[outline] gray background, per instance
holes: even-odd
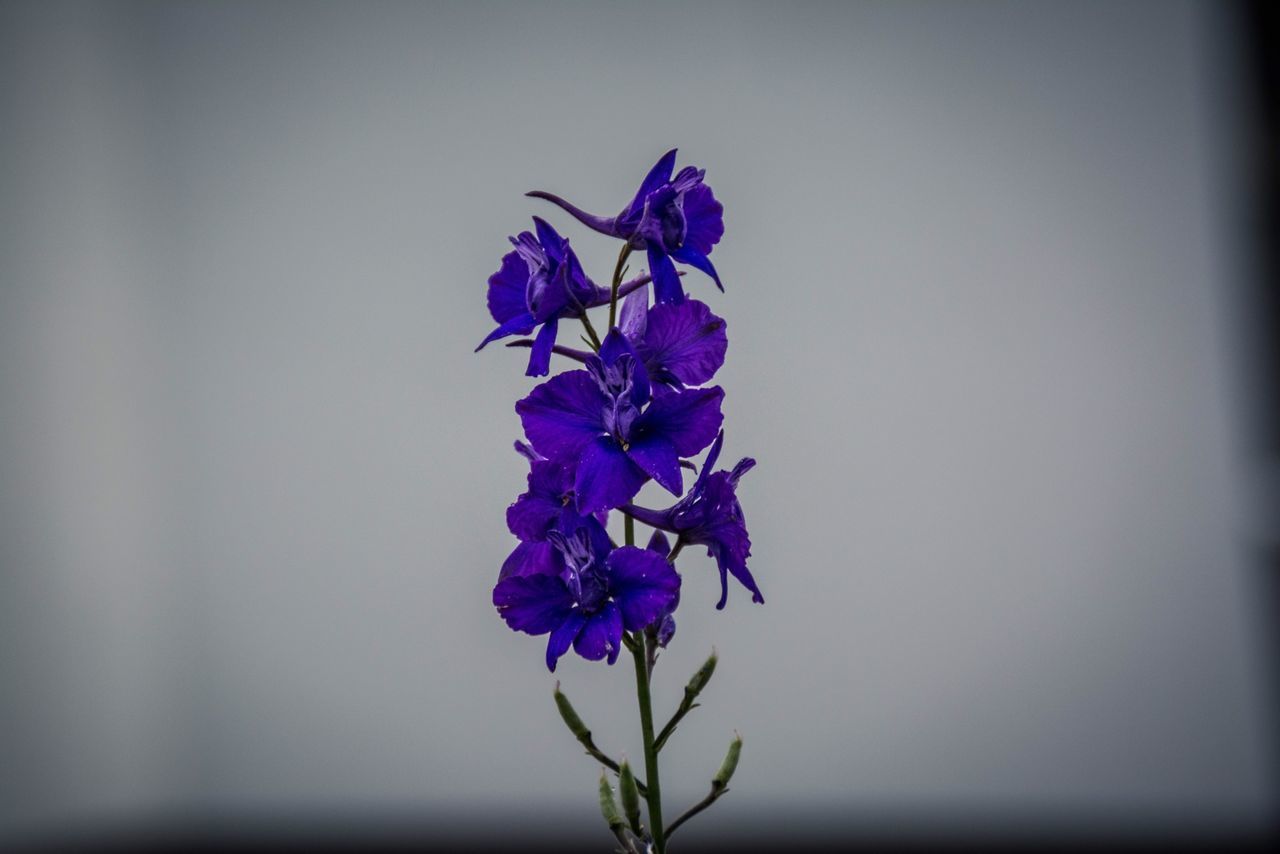
[[[739,587],[717,614],[715,573],[700,552],[687,553],[679,636],[658,669],[657,704],[665,706],[714,643],[722,669],[665,765],[669,807],[700,796],[734,727],[747,738],[740,776],[714,825],[804,803],[844,808],[1257,822],[1273,793],[1249,573],[1258,531],[1250,505],[1250,460],[1241,447],[1230,283],[1240,277],[1232,164],[1235,61],[1221,8],[1187,3],[599,4],[3,4],[0,15],[0,829],[49,827],[123,816],[318,809],[431,813],[511,804],[589,822],[596,772],[555,718],[540,641],[508,632],[488,602],[497,567],[511,546],[502,511],[524,485],[512,403],[529,389],[519,353],[470,350],[488,329],[484,281],[533,212],[564,226],[591,272],[606,279],[617,247],[521,193],[543,187],[612,214],[667,147],[703,168],[726,209],[727,235],[714,254],[727,294],[695,274],[688,286],[728,320],[726,456],[760,459],[742,486],[766,606],[751,606]],[[566,658],[558,675],[609,751],[639,754],[631,670]]]

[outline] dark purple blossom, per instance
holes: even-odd
[[[619,328],[643,362],[650,382],[676,389],[707,383],[723,364],[728,343],[723,319],[717,316],[702,302],[690,299],[678,304],[660,303],[648,308],[647,288],[639,288],[625,300],[619,316]],[[555,345],[554,353],[585,363],[593,355],[586,351]],[[507,346],[529,346],[534,342],[524,339]]]
[[[558,196],[542,191],[533,191],[527,195],[551,201],[594,230],[628,241],[634,248],[646,250],[655,288],[656,300],[661,303],[680,303],[685,297],[671,259],[687,264],[707,273],[723,291],[719,276],[708,256],[723,234],[723,208],[703,180],[706,171],[689,166],[672,176],[677,152],[673,149],[663,156],[646,176],[630,204],[617,217],[605,218],[589,214]]]
[[[754,602],[763,603],[764,599],[746,564],[750,551],[750,542],[742,509],[736,495],[736,487],[740,478],[756,464],[752,458],[744,458],[730,471],[712,472],[724,440],[720,432],[711,448],[695,484],[683,498],[667,510],[659,511],[628,505],[622,509],[644,524],[676,534],[681,543],[706,546],[708,554],[716,559],[722,586],[722,595],[716,607],[722,610],[727,600],[727,575],[731,574],[750,591]]]
[[[608,300],[610,292],[597,286],[588,279],[568,242],[543,220],[534,217],[537,236],[526,231],[510,239],[516,249],[503,257],[500,269],[489,278],[488,304],[491,315],[499,325],[476,347],[477,352],[493,340],[516,334],[528,334],[541,325],[533,344],[526,374],[530,376],[543,376],[549,372],[549,363],[560,317],[580,315],[585,307]]]
[[[542,384],[515,405],[533,449],[551,461],[573,468],[576,511],[586,515],[629,502],[650,477],[677,497],[684,491],[680,458],[695,455],[712,442],[722,423],[721,404],[723,392],[719,387],[681,390],[652,395],[647,371],[628,340],[615,328],[605,339],[598,354],[586,357],[586,369],[561,373]]]
[[[677,304],[661,303],[647,307],[647,288],[642,288],[630,295],[624,304],[619,319],[620,328],[644,363],[650,380],[677,388],[700,385],[709,381],[723,364],[728,344],[725,321],[713,313],[705,303],[691,299]]]
[[[522,543],[504,565],[493,593],[493,603],[510,628],[534,635],[549,634],[546,656],[547,667],[554,672],[557,661],[572,646],[583,658],[615,662],[621,648],[623,631],[641,631],[675,609],[679,598],[680,578],[665,558],[652,551],[629,546],[613,549],[604,528],[593,518],[566,513],[564,523],[550,530],[545,543]]]

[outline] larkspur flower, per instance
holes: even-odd
[[[678,304],[658,303],[650,307],[647,303],[647,288],[641,288],[630,295],[624,303],[618,325],[644,363],[650,380],[676,388],[700,385],[710,380],[724,363],[728,344],[724,320],[712,313],[707,305],[697,300],[690,299]]]
[[[746,563],[750,553],[750,540],[741,506],[736,496],[736,486],[741,477],[755,465],[755,459],[744,458],[730,471],[712,472],[724,440],[722,431],[713,443],[695,484],[681,500],[667,510],[657,511],[631,505],[624,506],[622,510],[644,524],[673,533],[685,544],[706,546],[708,555],[716,559],[722,587],[722,595],[716,607],[721,610],[726,604],[728,592],[727,576],[731,574],[750,591],[754,602],[763,603],[764,599]]]
[[[573,467],[576,511],[584,515],[619,506],[631,500],[650,477],[677,497],[684,492],[680,458],[697,454],[713,441],[722,421],[720,407],[724,392],[718,387],[672,391],[652,396],[646,369],[626,337],[616,328],[605,338],[598,355],[587,356],[586,369],[562,373],[538,386],[515,406],[533,448],[547,459]]]
[[[583,308],[609,299],[609,292],[590,281],[568,243],[547,222],[534,217],[536,236],[526,231],[510,239],[516,249],[503,257],[501,268],[489,278],[488,304],[491,315],[499,325],[476,347],[477,352],[492,341],[515,334],[528,334],[541,325],[532,347],[526,375],[541,376],[548,374],[551,352],[556,340],[558,321],[561,317],[579,315]]]
[[[590,214],[556,195],[542,191],[532,191],[527,195],[552,202],[593,230],[628,241],[634,248],[646,250],[658,302],[680,303],[685,297],[671,259],[693,266],[710,276],[723,292],[719,276],[708,256],[723,234],[723,207],[703,180],[706,171],[689,166],[672,175],[678,150],[672,149],[658,161],[645,178],[630,204],[617,217],[605,218]]]
[[[523,551],[519,559],[507,559],[493,592],[493,603],[510,628],[533,635],[549,634],[545,663],[551,671],[571,645],[585,659],[615,662],[621,649],[623,631],[642,631],[673,610],[678,602],[680,578],[668,562],[654,551],[628,546],[614,549],[603,527],[596,520],[567,512],[563,522],[548,533],[547,542]]]
[[[678,304],[660,303],[649,308],[647,288],[640,287],[625,300],[619,316],[619,329],[631,344],[643,363],[650,382],[674,389],[700,385],[711,380],[724,362],[728,343],[725,322],[700,301],[691,299]],[[592,354],[582,350],[556,345],[553,352],[585,364]],[[513,347],[532,346],[532,341],[525,339],[509,343]]]

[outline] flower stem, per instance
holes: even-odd
[[[649,816],[649,824],[653,837],[653,843],[655,854],[665,854],[665,837],[661,806],[661,795],[658,771],[658,755],[654,745],[654,732],[650,693],[649,671],[645,646],[650,642],[646,637],[631,647],[636,671],[637,693],[639,703],[648,790],[646,794]]]
[[[616,324],[616,310],[624,265],[631,252],[631,246],[628,241],[623,246],[619,254],[612,280],[609,319],[609,328],[611,331]]]
[[[590,342],[596,352],[600,351],[601,342],[591,322],[585,309],[584,308],[579,316],[584,327],[590,339]]]

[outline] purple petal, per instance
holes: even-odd
[[[500,269],[488,279],[488,307],[493,319],[500,324],[528,311],[526,300],[526,289],[529,276],[528,266],[518,253],[513,251],[503,256]]]
[[[571,203],[556,195],[542,191],[529,191],[525,196],[546,200],[560,207],[588,228],[607,235],[617,237],[616,220],[589,214]]]
[[[685,297],[680,283],[680,279],[671,260],[662,250],[651,243],[647,250],[650,269],[655,291],[655,302],[660,303],[681,303]]]
[[[669,439],[680,456],[691,456],[700,452],[716,437],[722,423],[721,404],[724,395],[719,386],[668,393],[656,398],[636,422],[632,436],[662,435]]]
[[[671,547],[668,539],[665,533],[661,530],[655,529],[652,534],[646,548],[660,555],[665,559],[670,552]]]
[[[504,322],[485,337],[475,350],[477,353],[489,343],[500,338],[515,334],[529,334],[537,323],[532,314],[527,311]]]
[[[695,485],[695,489],[701,489],[712,472],[717,461],[723,445],[724,437],[724,433],[722,429],[718,434],[709,451],[703,463],[702,467]]]
[[[586,618],[586,622],[574,641],[574,649],[579,655],[590,660],[599,660],[608,657],[608,664],[614,664],[620,651],[623,626],[622,616],[617,606],[612,602],[608,602],[596,613]]]
[[[686,233],[684,243],[705,255],[710,253],[714,245],[718,243],[724,232],[723,217],[723,206],[715,198],[710,187],[703,183],[699,183],[684,193],[683,202],[683,211],[686,221]]]
[[[558,263],[564,262],[564,239],[545,221],[535,215],[533,219],[538,240],[549,258]]]
[[[637,466],[675,496],[680,496],[683,490],[682,472],[679,462],[679,457],[671,440],[665,436],[654,434],[649,434],[638,437],[631,442],[626,453]]]
[[[635,496],[648,477],[627,455],[612,437],[598,437],[588,444],[582,453],[577,469],[575,484],[575,492],[578,512],[585,515],[625,504]]]
[[[674,258],[697,268],[712,278],[720,291],[725,291],[713,264],[705,254],[687,244],[671,252]]]
[[[752,592],[752,601],[759,604],[764,604],[764,598],[746,564],[746,560],[750,555],[750,540],[744,524],[737,522],[717,526],[706,535],[713,540],[708,545],[708,555],[715,558],[720,575],[722,587],[722,595],[716,609],[723,609],[727,600],[727,586],[726,571]]]
[[[648,287],[644,286],[636,290],[625,298],[619,314],[619,329],[634,345],[644,339],[647,327],[648,305]]]
[[[517,439],[514,443],[514,448],[516,452],[530,461],[535,462],[545,459],[524,442]]]
[[[543,574],[556,576],[563,568],[563,560],[559,553],[547,543],[526,541],[518,544],[502,565],[498,577],[499,581],[514,576],[523,576]]]
[[[530,575],[511,575],[499,581],[493,590],[493,603],[501,616],[512,629],[535,635],[549,632],[559,627],[570,614],[574,606],[573,599],[566,585],[558,575],[538,573]]]
[[[644,178],[631,203],[626,210],[626,216],[633,216],[643,208],[646,197],[664,184],[669,182],[677,155],[677,149],[672,149],[662,156]]]
[[[573,487],[572,472],[563,464],[537,460],[532,462],[528,479],[528,490],[509,506],[506,516],[510,532],[524,541],[544,540],[546,531],[558,522],[565,507],[563,498]]]
[[[655,375],[661,376],[663,372],[669,373],[686,385],[699,385],[710,380],[723,364],[728,343],[724,321],[712,313],[706,304],[696,300],[688,300],[678,305],[660,304],[653,306],[648,313],[647,329],[644,336],[646,361]]]
[[[612,552],[607,561],[610,577],[610,591],[621,610],[625,627],[632,631],[642,630],[673,609],[678,601],[680,585],[680,577],[665,559],[652,551],[628,546],[624,546]]]
[[[612,366],[622,357],[629,356],[633,361],[631,381],[631,401],[637,408],[642,407],[648,402],[650,395],[650,387],[647,371],[642,360],[626,336],[616,327],[607,334],[601,345],[598,358],[603,365]]]
[[[729,483],[735,487],[742,476],[755,467],[756,463],[755,459],[748,457],[744,457],[737,463],[729,474]]]
[[[526,372],[526,376],[546,376],[549,372],[550,360],[557,333],[557,319],[553,317],[546,321],[538,333],[533,344]]]
[[[546,653],[546,663],[550,671],[554,673],[559,658],[566,652],[577,637],[587,619],[580,611],[575,610],[567,617],[563,623],[549,635]]]
[[[535,388],[528,396],[517,403],[515,408],[521,419],[527,437],[538,452],[551,459],[562,460],[576,456],[593,439],[603,433],[603,410],[607,401],[594,380],[586,370],[574,370],[557,375]]]

